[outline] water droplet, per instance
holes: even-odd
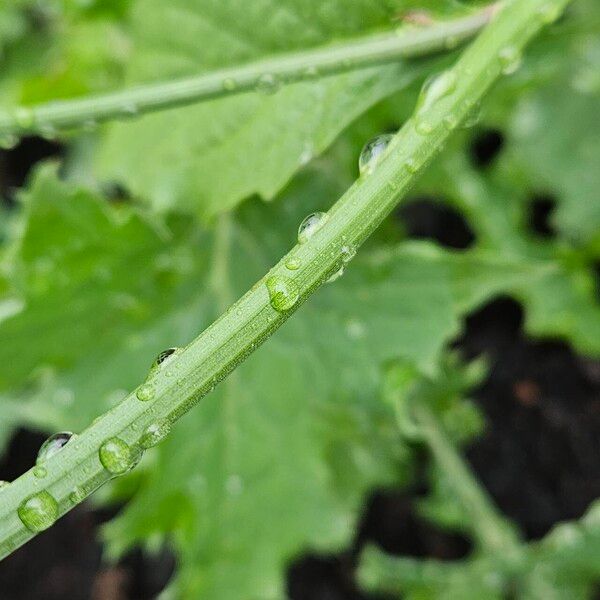
[[[32,468],[33,475],[37,478],[41,479],[47,476],[47,468],[41,465],[37,465]]]
[[[443,119],[443,123],[446,128],[448,131],[452,131],[457,127],[459,122],[456,116],[455,116],[451,114],[447,114]]]
[[[140,385],[136,391],[136,397],[141,401],[149,401],[153,399],[156,392],[155,387],[151,384],[146,384]]]
[[[6,150],[10,150],[16,147],[19,141],[18,137],[12,134],[4,134],[0,136],[0,148]]]
[[[416,109],[417,114],[422,113],[427,111],[441,99],[449,95],[456,89],[457,81],[457,77],[454,70],[448,70],[429,77],[425,82],[422,88],[417,102]]]
[[[235,80],[232,78],[225,78],[223,81],[222,85],[224,90],[229,91],[233,91],[237,88],[237,84]]]
[[[31,129],[34,123],[35,118],[33,112],[30,108],[26,107],[17,107],[14,114],[16,123],[23,129]]]
[[[43,443],[38,452],[36,462],[38,465],[42,463],[59,452],[71,439],[75,435],[71,432],[64,431],[66,432],[59,432],[52,435]]]
[[[499,58],[502,74],[506,75],[510,75],[516,72],[522,64],[522,56],[521,52],[517,47],[511,46],[507,46],[500,51]]]
[[[352,245],[347,245],[342,246],[341,250],[342,260],[344,264],[348,263],[355,257],[356,253],[356,248]]]
[[[267,279],[266,284],[270,299],[271,306],[279,312],[287,311],[295,305],[299,298],[299,291],[295,282],[291,279],[284,276],[275,275]]]
[[[335,272],[326,280],[326,283],[332,283],[341,277],[344,273],[344,267],[342,266]]]
[[[41,491],[23,501],[17,510],[19,518],[25,526],[31,531],[35,533],[43,531],[53,525],[58,516],[58,504],[52,495],[46,491]]]
[[[85,493],[82,488],[76,486],[69,495],[69,499],[71,503],[76,504],[78,504],[83,501],[85,497]]]
[[[119,438],[114,437],[107,440],[99,447],[99,458],[102,465],[109,473],[117,475],[125,473],[133,467],[136,463],[134,454],[130,446],[124,441]]]
[[[394,136],[390,134],[384,134],[376,137],[367,142],[360,153],[359,160],[359,172],[361,175],[366,174],[370,174],[378,163]]]
[[[293,271],[297,270],[301,267],[301,263],[300,259],[293,257],[289,258],[285,261],[285,266],[288,270],[292,270]]]
[[[405,166],[406,170],[411,174],[415,174],[418,170],[418,165],[416,161],[416,160],[411,158],[406,161]]]
[[[158,355],[155,360],[153,364],[153,368],[157,368],[163,366],[173,358],[175,354],[180,350],[176,347],[172,347],[162,351]]]
[[[121,116],[124,118],[132,118],[137,116],[139,112],[138,106],[132,102],[130,103],[126,103],[121,106]]]
[[[266,73],[261,75],[258,79],[256,83],[256,90],[261,93],[268,95],[276,93],[279,89],[281,85],[280,81],[278,79],[274,74]]]
[[[304,79],[311,80],[317,78],[319,74],[318,68],[314,66],[310,66],[306,68],[305,68],[302,74]]]
[[[298,242],[302,245],[312,238],[315,233],[325,224],[328,219],[327,213],[321,212],[316,212],[307,216],[301,223],[298,230]]]
[[[468,108],[467,106],[468,112],[462,123],[462,128],[471,128],[475,126],[480,121],[481,117],[481,105],[479,102],[474,105]]]
[[[147,449],[156,445],[166,438],[171,430],[171,425],[169,421],[165,419],[163,419],[149,425],[145,430],[139,441],[140,446]]]

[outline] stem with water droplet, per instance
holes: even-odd
[[[133,449],[120,454],[137,458],[142,450],[140,441],[146,430],[158,423],[164,425],[175,421],[196,404],[289,318],[291,314],[346,262],[343,247],[358,248],[397,204],[427,165],[439,152],[451,134],[448,115],[454,125],[463,120],[502,72],[502,64],[498,57],[502,49],[512,45],[519,50],[548,22],[548,8],[557,16],[570,0],[509,0],[485,30],[465,52],[455,66],[456,84],[450,92],[418,114],[420,118],[427,118],[428,135],[418,133],[414,120],[409,121],[393,139],[372,172],[359,178],[331,209],[326,223],[304,243],[296,246],[249,291],[207,329],[169,362],[169,369],[156,372],[149,382],[154,391],[143,401],[133,392],[79,435],[75,440],[45,462],[45,474],[40,479],[30,470],[0,490],[0,558],[5,556],[34,536],[36,532],[27,529],[18,515],[19,506],[28,498],[39,492],[50,493],[57,503],[59,517],[113,476],[101,463],[98,451],[107,440],[118,440]],[[292,280],[296,300],[290,307],[288,298],[282,311],[275,310],[271,304],[266,283],[272,276]],[[291,272],[286,266],[292,259],[301,266]]]
[[[488,22],[493,12],[493,5],[469,16],[435,23],[423,28],[407,28],[400,33],[389,32],[318,48],[283,54],[244,65],[171,81],[155,82],[129,89],[87,97],[53,101],[29,107],[21,106],[11,110],[0,111],[0,138],[35,133],[50,135],[59,130],[74,128],[116,119],[128,119],[137,115],[252,91],[260,87],[265,76],[272,80],[274,89],[280,84],[311,80],[346,72],[428,55],[455,48],[473,37]]]

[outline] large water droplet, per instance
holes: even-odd
[[[316,212],[307,216],[301,223],[298,230],[298,242],[302,245],[312,238],[315,233],[325,224],[328,219],[327,213],[321,212]]]
[[[457,81],[456,71],[448,70],[429,77],[425,82],[422,88],[417,102],[416,113],[427,111],[441,99],[449,95],[456,89]]]
[[[163,366],[173,358],[175,354],[179,351],[179,348],[173,347],[165,350],[159,353],[154,362],[152,366],[154,368],[159,368]]]
[[[151,384],[145,383],[138,387],[136,391],[136,397],[141,401],[151,401],[154,397],[156,392],[155,387]]]
[[[261,93],[269,95],[273,94],[279,90],[281,83],[278,78],[274,75],[270,73],[266,73],[261,75],[258,79],[256,83],[256,90]]]
[[[270,299],[271,306],[277,311],[282,312],[289,310],[295,305],[299,298],[299,291],[295,282],[286,276],[275,275],[267,279],[266,284]]]
[[[117,475],[125,473],[135,465],[135,456],[130,446],[124,441],[119,438],[114,437],[107,440],[99,447],[99,458],[102,465],[109,473]]]
[[[71,432],[64,431],[66,432],[59,432],[52,435],[43,443],[38,452],[36,462],[38,465],[42,463],[52,456],[59,452],[70,440],[75,435]]]
[[[377,136],[366,143],[361,152],[359,158],[359,172],[361,175],[366,174],[370,174],[375,168],[394,136],[390,134],[384,134]]]
[[[499,58],[502,74],[506,75],[510,75],[516,72],[522,64],[522,55],[520,50],[514,46],[508,46],[499,51]]]
[[[23,501],[17,510],[19,518],[25,526],[31,531],[35,533],[43,531],[53,525],[58,516],[58,504],[52,495],[46,491],[41,491]]]
[[[169,421],[165,419],[163,419],[151,424],[146,428],[139,441],[140,446],[147,449],[156,445],[166,438],[171,430],[171,425]]]

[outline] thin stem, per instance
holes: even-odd
[[[470,526],[482,549],[489,553],[517,550],[519,545],[518,537],[508,521],[499,513],[485,489],[481,487],[470,469],[444,431],[437,418],[426,403],[415,401],[413,405],[413,414],[420,431],[438,466],[449,482],[455,495],[467,512],[471,515]]]
[[[0,557],[5,556],[35,535],[20,519],[17,511],[22,502],[33,494],[43,492],[47,501],[49,493],[56,501],[61,516],[113,476],[99,461],[99,450],[105,441],[117,437],[137,453],[141,436],[147,427],[175,421],[196,404],[289,318],[291,314],[340,268],[347,256],[346,247],[358,248],[396,205],[414,182],[416,177],[439,152],[457,124],[471,111],[502,71],[501,51],[508,47],[519,52],[547,21],[548,8],[557,16],[570,0],[509,0],[490,25],[463,55],[448,78],[456,83],[444,95],[420,105],[417,115],[395,136],[375,168],[357,180],[331,209],[327,221],[307,242],[297,245],[260,281],[215,322],[168,363],[168,369],[160,369],[145,383],[143,395],[139,388],[86,429],[79,437],[45,462],[45,475],[40,478],[31,470],[0,490]],[[272,277],[278,277],[288,291],[287,302],[277,310],[272,306],[266,282]],[[293,257],[301,266],[292,272],[285,267]]]
[[[426,56],[444,50],[452,49],[470,39],[488,22],[493,12],[491,6],[472,15],[418,29],[408,28],[400,34],[386,33],[319,48],[284,54],[244,65],[171,81],[153,83],[110,93],[68,100],[50,102],[29,107],[20,106],[10,111],[0,112],[0,136],[19,135],[30,132],[52,133],[59,129],[65,129],[117,119],[131,118],[141,114],[255,90],[265,76],[274,84],[304,81],[416,57]]]

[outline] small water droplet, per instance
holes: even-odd
[[[235,80],[232,78],[225,78],[223,81],[222,85],[224,90],[229,91],[233,91],[237,88],[237,84]]]
[[[151,384],[145,383],[138,387],[136,391],[136,397],[141,401],[151,401],[154,397],[156,392],[155,387]]]
[[[42,463],[59,452],[73,437],[75,435],[71,432],[63,431],[65,432],[59,432],[52,435],[43,443],[38,452],[36,462],[38,465]]]
[[[405,163],[405,167],[409,174],[415,174],[418,170],[418,165],[416,161],[417,160],[410,158],[412,159],[408,159]]]
[[[17,107],[14,114],[16,123],[23,129],[31,129],[34,123],[35,119],[32,109],[25,107]]]
[[[156,445],[166,438],[171,430],[171,425],[169,421],[165,419],[163,419],[151,424],[146,428],[139,441],[140,446],[147,449]]]
[[[76,486],[69,495],[69,499],[71,503],[75,504],[79,504],[81,502],[85,499],[85,493],[82,488]]]
[[[335,272],[326,280],[326,283],[332,283],[341,277],[344,273],[344,267],[342,266]]]
[[[356,255],[356,248],[352,245],[348,244],[343,246],[342,246],[341,250],[342,260],[344,264],[348,264]]]
[[[0,148],[7,150],[11,150],[15,148],[19,142],[19,138],[15,135],[11,134],[4,134],[0,136]]]
[[[275,93],[280,89],[281,83],[278,78],[274,75],[270,73],[266,73],[261,75],[258,79],[256,83],[256,90],[263,94],[270,95]]]
[[[462,128],[468,129],[473,127],[478,124],[481,118],[481,104],[478,102],[473,105],[468,105],[465,107],[468,111],[467,114],[462,123]]]
[[[131,102],[130,103],[126,103],[121,106],[121,116],[126,119],[133,118],[137,116],[139,112],[138,106],[135,103]]]
[[[315,233],[327,222],[328,218],[327,213],[321,212],[314,212],[306,217],[301,223],[298,230],[298,242],[302,245],[312,238]]]
[[[306,68],[305,68],[302,74],[304,79],[310,80],[313,79],[317,78],[319,74],[318,68],[314,66],[310,66]]]
[[[298,270],[301,266],[301,260],[295,257],[289,257],[285,262],[285,266],[288,270],[292,270],[293,271]]]
[[[512,46],[508,46],[499,51],[499,58],[502,74],[506,75],[510,75],[516,72],[522,64],[522,56],[521,51],[516,47]]]
[[[446,128],[448,131],[452,131],[457,127],[459,122],[456,116],[455,116],[451,114],[447,114],[443,119],[443,124]]]
[[[124,441],[119,438],[114,437],[105,441],[99,448],[99,459],[104,468],[110,473],[116,475],[123,474],[135,466],[136,462],[134,454],[130,446]]]
[[[52,495],[46,491],[41,491],[23,501],[17,511],[19,517],[22,523],[32,532],[37,533],[43,531],[53,525],[58,516],[58,504]]]
[[[41,465],[37,465],[32,468],[33,475],[37,478],[41,479],[47,476],[47,468]]]
[[[361,152],[359,158],[359,174],[364,175],[372,173],[394,136],[390,134],[384,134],[375,137],[366,143]]]
[[[268,278],[266,282],[266,286],[269,294],[271,306],[279,312],[283,312],[289,310],[295,305],[299,298],[299,291],[295,282],[288,277],[277,275]]]

